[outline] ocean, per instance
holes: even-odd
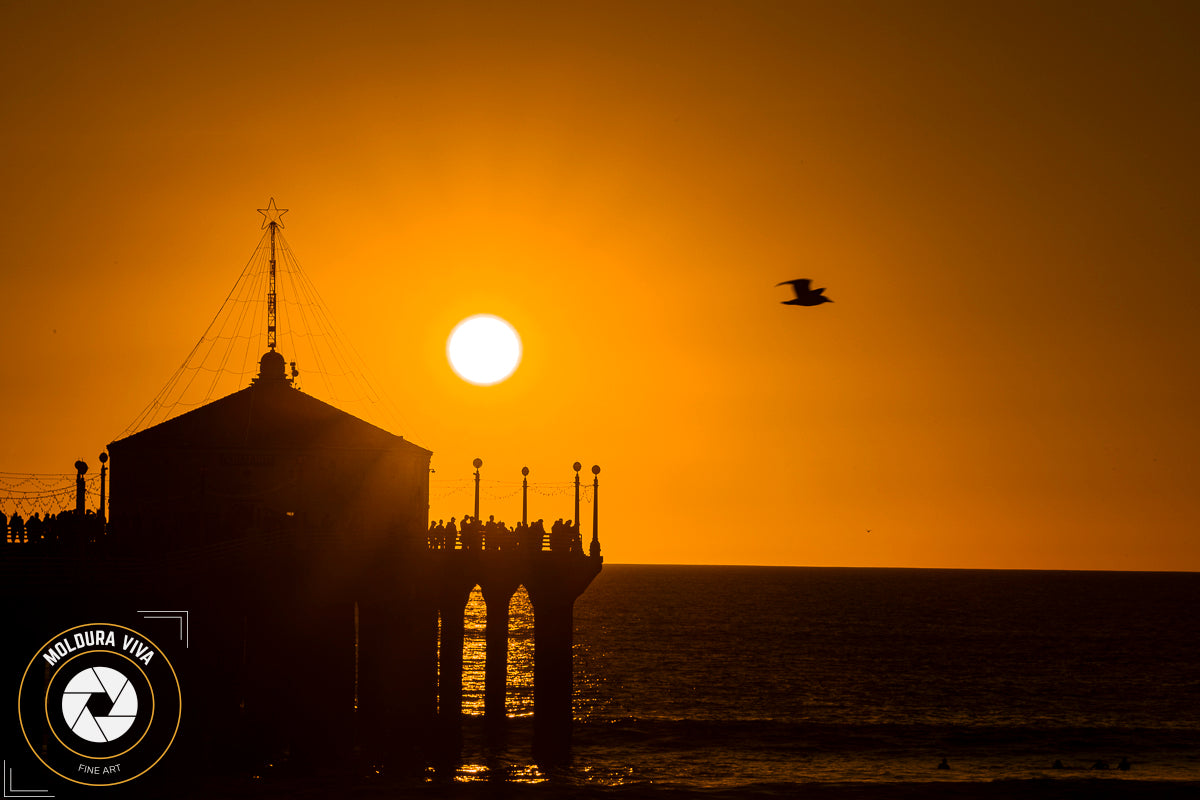
[[[886,789],[865,796],[979,796],[984,787],[1075,787],[1081,796],[1098,796],[1123,787],[1200,793],[1200,573],[1168,573],[658,566],[608,565],[575,605],[574,764],[550,776],[528,760],[532,686],[532,615],[523,590],[512,601],[509,712],[512,718],[507,747],[487,747],[481,730],[484,606],[476,594],[468,607],[465,677],[466,733],[463,762],[454,783],[569,788],[568,794],[608,796],[825,796],[821,791]]]

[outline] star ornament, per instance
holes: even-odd
[[[263,230],[271,223],[277,224],[280,228],[284,227],[280,219],[283,214],[287,213],[288,209],[278,209],[275,204],[274,197],[270,198],[268,207],[264,209],[258,209],[258,213],[264,215],[264,220],[262,226]]]

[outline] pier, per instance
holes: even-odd
[[[528,469],[522,471],[522,520],[512,528],[480,517],[480,459],[474,459],[474,511],[458,526],[429,520],[431,451],[301,391],[296,362],[284,359],[277,334],[277,270],[300,273],[281,233],[283,212],[272,200],[262,213],[264,233],[252,259],[265,279],[266,337],[257,375],[238,390],[175,414],[174,378],[132,426],[100,454],[98,505],[83,461],[76,462],[72,504],[33,475],[0,480],[0,512],[11,513],[0,521],[0,603],[24,612],[10,616],[11,641],[38,645],[57,631],[96,620],[141,627],[136,609],[175,609],[188,620],[187,643],[173,647],[183,693],[185,754],[173,756],[181,774],[213,764],[251,776],[280,764],[298,772],[330,769],[409,775],[458,766],[462,747],[464,614],[473,589],[479,587],[487,607],[484,723],[490,739],[501,742],[506,732],[510,604],[519,586],[527,591],[534,614],[534,760],[545,766],[564,764],[571,758],[573,605],[603,567],[598,528],[599,466],[592,466],[590,543],[581,536],[581,463],[574,463],[574,516],[549,527],[528,518]],[[33,514],[33,507],[53,499],[55,513]]]
[[[580,536],[546,531],[524,519],[511,531],[498,524],[452,539],[361,536],[350,530],[322,530],[299,524],[234,537],[209,533],[206,544],[190,544],[173,535],[152,548],[124,544],[120,520],[108,523],[98,511],[79,508],[55,515],[53,526],[62,536],[30,538],[23,523],[0,539],[0,600],[11,605],[33,595],[42,598],[35,613],[24,615],[14,626],[37,631],[39,619],[69,619],[82,605],[102,615],[138,607],[169,607],[189,610],[192,642],[180,671],[206,677],[191,681],[189,726],[193,743],[215,758],[230,738],[245,769],[284,750],[296,761],[312,759],[378,764],[411,772],[426,766],[453,769],[462,747],[464,616],[472,591],[478,586],[486,604],[484,728],[489,744],[506,741],[510,603],[518,588],[525,587],[534,615],[532,760],[545,767],[571,761],[573,612],[575,602],[602,569],[598,530],[598,473],[592,480],[592,538],[586,549]],[[576,467],[576,509],[580,484]]]
[[[484,707],[484,726],[490,739],[503,735],[506,718],[506,705],[509,604],[518,587],[524,586],[533,605],[535,625],[534,666],[534,722],[533,757],[539,764],[560,764],[570,759],[573,621],[573,605],[601,569],[601,557],[543,552],[532,554],[458,550],[433,553],[438,591],[437,612],[441,622],[438,677],[438,729],[455,750],[461,741],[464,615],[471,590],[478,585],[487,607]]]

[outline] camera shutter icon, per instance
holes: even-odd
[[[104,666],[94,666],[83,670],[70,679],[64,690],[62,698],[62,708],[64,719],[74,734],[87,741],[95,743],[103,743],[115,741],[132,727],[138,713],[138,703],[136,690],[126,676],[116,669]]]

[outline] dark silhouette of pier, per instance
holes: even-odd
[[[299,391],[296,366],[277,350],[276,244],[283,212],[272,201],[262,212],[267,232],[258,250],[268,267],[266,348],[256,377],[244,388],[111,442],[100,458],[100,507],[87,509],[86,462],[76,462],[75,508],[51,515],[6,516],[0,543],[0,603],[12,610],[7,623],[10,642],[40,642],[76,624],[127,619],[134,609],[177,609],[189,619],[187,642],[174,648],[184,707],[175,762],[209,772],[216,763],[247,776],[279,763],[299,772],[334,769],[411,774],[459,764],[462,743],[464,615],[470,594],[477,585],[487,605],[485,723],[490,739],[504,739],[509,613],[513,593],[525,586],[534,612],[534,760],[546,766],[571,759],[573,604],[603,567],[598,534],[599,467],[593,467],[591,539],[585,551],[580,525],[581,464],[575,462],[575,511],[550,525],[528,519],[528,470],[523,470],[522,521],[513,527],[479,516],[480,459],[475,459],[475,505],[460,527],[429,521],[430,451]]]
[[[187,609],[191,641],[179,659],[186,715],[176,758],[219,762],[244,773],[284,761],[293,769],[372,767],[405,774],[458,765],[462,746],[464,616],[469,597],[478,585],[487,607],[484,725],[489,741],[503,741],[507,724],[509,606],[518,587],[525,587],[534,613],[533,759],[545,767],[571,759],[573,604],[603,567],[598,534],[599,467],[593,467],[591,539],[586,548],[579,532],[580,464],[575,463],[575,515],[549,530],[525,517],[515,527],[479,518],[479,459],[476,463],[476,502],[461,531],[449,536],[428,521],[429,452],[293,389],[272,350],[251,387],[108,446],[111,515],[84,508],[83,463],[77,464],[77,508],[52,517],[53,536],[29,535],[29,521],[12,522],[0,548],[0,602],[28,609],[12,623],[18,634],[37,643],[67,626],[148,608]]]
[[[120,544],[120,524],[103,525],[99,514],[66,512],[56,524],[63,530],[85,527],[90,531],[53,540],[9,539],[0,545],[0,597],[8,606],[31,596],[41,597],[36,614],[25,614],[16,626],[36,627],[37,619],[69,621],[83,606],[102,616],[105,608],[170,607],[190,610],[189,672],[205,679],[191,682],[188,693],[190,747],[227,757],[231,730],[236,763],[246,770],[285,751],[293,762],[380,764],[405,771],[457,765],[462,743],[464,617],[471,591],[478,585],[487,607],[484,726],[489,742],[504,742],[507,725],[509,603],[520,586],[526,588],[534,613],[534,693],[532,759],[544,766],[563,764],[571,759],[573,604],[603,567],[596,535],[589,553],[572,546],[500,547],[494,539],[477,548],[413,546],[404,540],[356,542],[344,532],[301,527],[136,555]]]
[[[534,611],[534,759],[543,764],[565,763],[570,757],[572,679],[573,609],[575,601],[601,570],[601,557],[546,551],[531,553],[452,550],[433,553],[438,613],[441,620],[438,704],[438,729],[456,751],[460,742],[463,705],[462,677],[465,610],[472,590],[478,585],[486,605],[484,723],[489,738],[502,737],[507,719],[505,704],[507,690],[509,606],[516,589],[524,585]]]

